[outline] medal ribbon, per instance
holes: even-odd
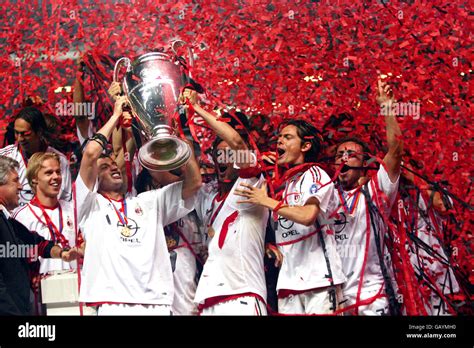
[[[344,196],[344,193],[338,185],[337,189],[338,195],[342,204],[343,210],[348,214],[352,214],[357,206],[357,204],[361,194],[360,187],[356,190],[356,192],[348,194],[348,198],[349,198],[355,195],[355,196],[352,200],[350,208],[347,204],[347,201]]]
[[[62,233],[63,229],[63,220],[62,209],[60,204],[58,201],[59,215],[59,230],[53,222],[43,206],[39,201],[37,197],[35,196],[30,203],[38,207],[41,211],[46,221],[42,221],[41,219],[35,212],[29,204],[28,206],[33,214],[38,220],[38,221],[47,226],[53,241],[59,241],[64,248],[69,248],[69,243]]]
[[[101,195],[104,197],[110,202],[116,213],[120,222],[121,222],[124,227],[128,227],[127,212],[126,201],[127,200],[123,199],[119,202],[122,204],[122,209],[124,213],[123,217],[122,215],[118,209],[116,208],[111,199],[107,196],[103,194]]]

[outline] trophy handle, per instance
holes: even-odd
[[[187,44],[185,41],[178,39],[171,41],[171,49],[176,57],[178,56],[178,54],[175,47],[178,43],[179,44],[182,46],[186,45]],[[190,46],[187,46],[188,55],[188,59],[189,67],[193,67],[194,65],[194,61],[193,54],[192,50]],[[190,77],[192,77],[191,74],[190,70],[189,73]]]
[[[116,63],[114,68],[113,77],[113,81],[116,82],[118,81],[118,74],[122,64],[124,63],[122,62],[126,62],[127,70],[128,73],[131,69],[131,63],[130,59],[126,57],[121,57]]]

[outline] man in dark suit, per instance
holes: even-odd
[[[34,232],[30,231],[20,223],[10,218],[10,212],[18,206],[19,193],[22,188],[17,171],[19,163],[7,157],[0,155],[0,315],[31,315],[30,300],[30,285],[28,257],[60,258],[67,262],[77,259],[78,255],[76,247],[66,251],[53,242],[46,240]]]

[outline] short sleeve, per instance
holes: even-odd
[[[313,166],[306,172],[302,186],[302,202],[304,206],[310,198],[315,198],[318,200],[320,209],[324,214],[331,213],[336,209],[335,204],[334,185],[329,176],[324,170],[316,166]]]
[[[138,196],[139,199],[149,206],[154,206],[155,202],[157,205],[158,213],[164,226],[165,226],[174,222],[190,213],[194,208],[196,197],[196,195],[185,200],[182,199],[182,188],[183,182],[181,181],[166,186],[160,189],[146,192],[143,193]]]
[[[391,204],[393,204],[397,194],[399,183],[399,176],[398,176],[396,181],[394,182],[391,181],[387,172],[384,166],[380,164],[380,167],[377,173],[377,176],[379,187],[384,193],[388,198]]]
[[[79,174],[75,182],[76,186],[76,196],[75,198],[76,202],[79,225],[81,225],[84,219],[88,217],[96,203],[98,186],[98,181],[95,182],[94,187],[92,191],[90,191],[84,182],[80,174]]]

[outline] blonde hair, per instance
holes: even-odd
[[[36,192],[35,184],[33,184],[33,180],[36,179],[44,161],[51,159],[56,160],[61,165],[60,159],[58,154],[51,152],[37,152],[31,156],[28,162],[26,173],[26,177],[30,186],[35,194]]]

